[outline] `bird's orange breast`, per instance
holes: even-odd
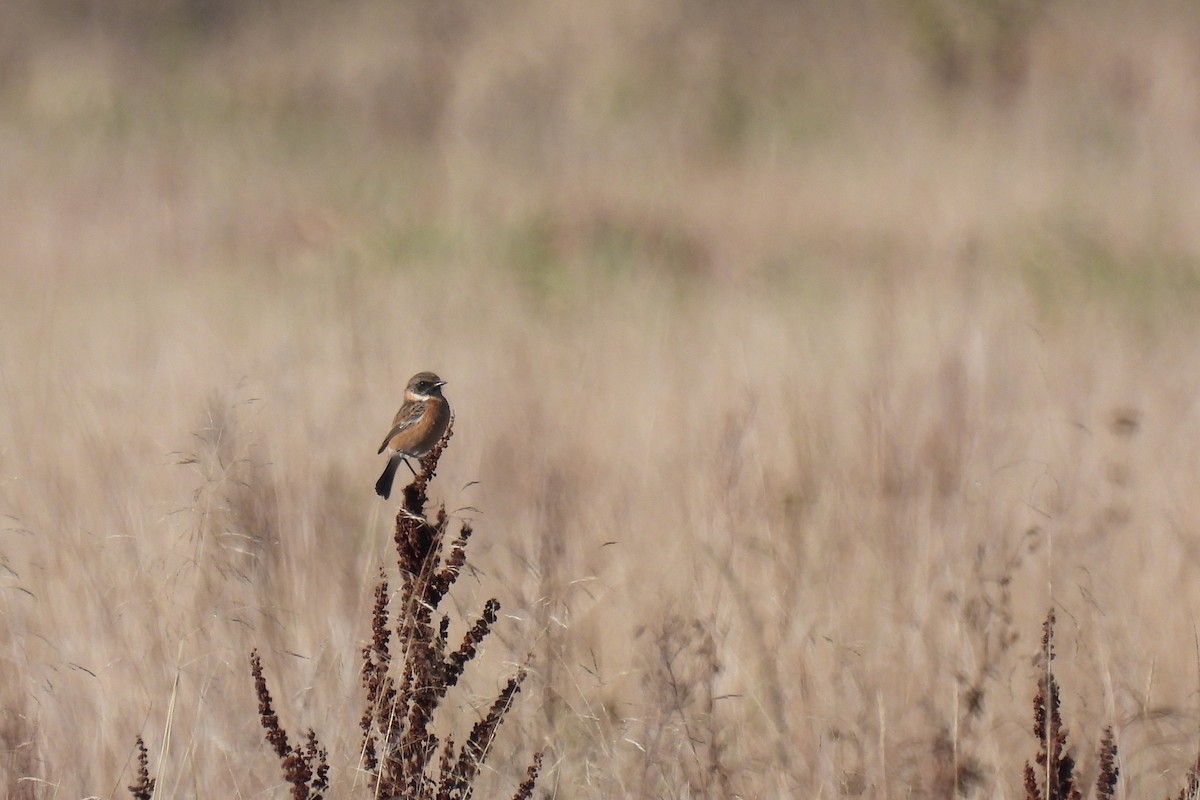
[[[450,414],[449,404],[436,398],[429,398],[424,403],[424,412],[410,425],[402,427],[387,441],[387,448],[408,456],[421,457],[430,451],[445,432],[448,425]]]

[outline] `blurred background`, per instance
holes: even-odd
[[[1113,725],[1122,761],[1121,797],[1175,793],[1198,750],[1196,627],[1200,476],[1200,7],[1186,1],[940,0],[571,2],[11,0],[0,12],[0,580],[0,776],[10,797],[127,796],[135,734],[146,738],[160,797],[285,795],[280,768],[262,738],[246,657],[257,646],[289,732],[314,727],[330,750],[335,797],[361,793],[358,666],[379,566],[387,567],[394,506],[374,497],[378,446],[413,372],[437,370],[458,418],[432,494],[478,530],[456,600],[460,632],[492,595],[504,609],[482,661],[444,710],[447,729],[473,724],[518,664],[532,670],[479,792],[511,797],[535,746],[548,752],[539,792],[552,797],[1022,797],[1043,617],[1059,608],[1056,670],[1081,779],[1092,784],[1102,726]]]

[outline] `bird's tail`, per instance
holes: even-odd
[[[376,493],[385,500],[389,498],[393,483],[395,473],[402,458],[398,454],[390,458],[383,472],[377,482],[375,488]]]

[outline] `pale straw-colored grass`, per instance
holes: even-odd
[[[1086,781],[1093,780],[1102,725],[1115,725],[1127,797],[1174,793],[1196,754],[1195,565],[1200,518],[1198,275],[1200,200],[1194,14],[1186,5],[1054,4],[1029,34],[1029,74],[1012,99],[995,100],[984,79],[947,91],[930,78],[903,8],[865,6],[843,13],[763,1],[744,15],[686,3],[658,8],[618,0],[581,7],[362,3],[229,24],[209,39],[148,27],[155,49],[126,29],[25,15],[0,107],[0,651],[0,779],[11,797],[127,796],[140,732],[162,797],[283,796],[280,769],[261,736],[247,657],[261,651],[281,721],[296,738],[311,725],[330,749],[335,796],[349,796],[358,755],[359,667],[378,566],[389,561],[392,507],[373,496],[377,443],[412,372],[432,368],[445,378],[458,421],[432,493],[475,522],[470,571],[454,589],[465,614],[495,595],[504,607],[492,638],[466,677],[467,696],[485,705],[518,663],[531,671],[479,792],[512,796],[534,746],[548,748],[541,786],[560,797],[907,796],[946,786],[937,741],[978,774],[977,796],[1022,797],[1041,620],[1055,604],[1064,718]],[[471,724],[483,711],[460,698],[445,725]]]

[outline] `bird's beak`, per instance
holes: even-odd
[[[447,384],[447,382],[445,381],[438,381],[435,385],[435,387],[439,388]]]

